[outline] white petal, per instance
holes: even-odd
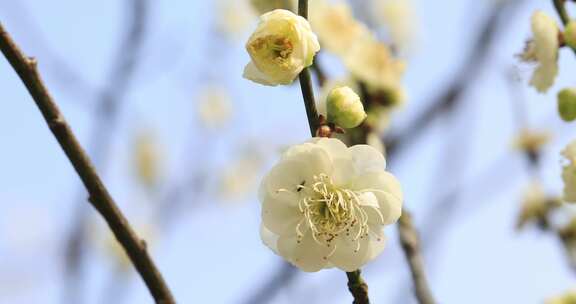
[[[300,160],[285,160],[287,161],[282,161],[273,167],[263,182],[263,187],[266,187],[267,191],[267,195],[276,196],[283,192],[291,192],[296,196],[300,184],[301,185],[309,185],[312,181],[312,176],[314,172],[310,170],[310,167],[307,162]],[[297,204],[297,196],[294,202],[294,204]]]
[[[386,166],[386,161],[382,153],[373,147],[368,145],[356,145],[348,149],[352,155],[353,160],[357,175],[358,174],[362,174],[370,172],[385,170]]]
[[[260,227],[260,235],[262,240],[265,245],[271,249],[274,253],[278,254],[277,243],[279,236],[268,229],[262,224]]]
[[[359,195],[358,198],[360,202],[360,205],[365,206],[372,207],[377,209],[379,206],[378,200],[374,193],[370,192],[364,192]]]
[[[371,225],[370,228],[370,239],[369,246],[368,261],[372,260],[381,254],[384,249],[387,242],[387,239],[383,232],[381,226]]]
[[[555,62],[551,62],[549,63],[541,63],[535,70],[530,81],[530,85],[536,88],[538,92],[545,93],[554,83],[554,81],[558,73],[558,64]]]
[[[348,148],[341,140],[334,138],[315,138],[310,140],[326,150],[332,159],[343,158],[350,158],[350,153]]]
[[[331,255],[329,259],[332,264],[342,270],[349,272],[354,271],[358,269],[366,263],[368,257],[369,249],[369,243],[368,238],[365,237],[359,240],[360,246],[358,249],[358,241],[353,241],[349,239],[343,237],[339,237],[335,244],[336,248],[335,252]]]
[[[297,267],[306,272],[315,272],[327,267],[328,261],[328,255],[331,251],[331,248],[326,246],[321,245],[315,242],[310,231],[309,230],[298,244],[296,235],[282,235],[278,240],[278,250],[281,255]]]
[[[397,179],[389,173],[385,171],[378,172],[372,172],[358,177],[353,183],[351,187],[353,190],[360,191],[368,191],[373,193],[378,198],[379,210],[383,214],[384,225],[390,224],[396,221],[400,217],[402,208],[403,197],[400,185]]]
[[[287,233],[287,231],[292,230],[296,231],[296,227],[302,218],[301,214],[295,201],[292,201],[293,198],[287,193],[279,193],[277,196],[273,197],[269,195],[265,197],[262,206],[262,224],[267,227],[271,231],[280,235]]]
[[[264,85],[271,86],[275,86],[279,84],[274,82],[268,77],[268,76],[263,73],[255,66],[253,62],[249,62],[246,66],[244,70],[243,77],[257,83]]]

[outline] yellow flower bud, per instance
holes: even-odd
[[[349,87],[344,86],[342,87],[337,87],[330,92],[327,98],[327,115],[328,121],[334,123],[339,126],[345,128],[353,128],[359,125],[363,122],[367,115],[364,110],[364,108],[359,96]]]
[[[567,25],[565,29],[564,36],[564,42],[569,46],[572,48],[576,48],[576,21],[572,20]]]
[[[558,110],[560,115],[563,120],[568,121],[572,121],[576,119],[576,88],[565,88],[558,93]]]

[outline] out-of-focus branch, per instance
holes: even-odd
[[[101,91],[95,112],[89,146],[89,152],[96,166],[101,168],[106,161],[112,140],[112,135],[116,124],[121,103],[133,79],[137,65],[140,59],[146,31],[149,11],[149,0],[129,0],[128,7],[129,16],[127,30],[124,38],[118,48],[116,59],[107,82]],[[85,246],[89,212],[81,202],[84,193],[80,192],[78,202],[71,229],[64,248],[66,284],[66,289],[64,303],[81,301],[77,297],[82,295],[81,281],[81,270]],[[102,167],[100,172],[106,171]]]
[[[527,0],[508,0],[506,1],[499,1],[491,10],[488,17],[483,24],[476,40],[472,43],[472,47],[466,59],[453,79],[452,83],[443,91],[427,104],[428,106],[414,119],[412,124],[405,129],[385,140],[386,149],[389,154],[401,149],[409,143],[414,141],[442,114],[450,110],[460,101],[463,94],[473,82],[476,76],[484,68],[489,57],[490,49],[497,37],[501,29],[506,29],[505,23],[507,23],[511,20],[510,15],[513,10]]]
[[[414,282],[414,291],[417,299],[420,304],[432,304],[436,303],[433,297],[426,278],[423,259],[421,252],[419,237],[417,232],[413,224],[411,216],[409,212],[404,209],[401,218],[400,216],[399,225],[399,237],[402,247],[410,268],[413,284]]]
[[[97,173],[93,165],[81,146],[41,80],[36,68],[36,61],[25,56],[12,40],[12,39],[0,24],[0,49],[26,87],[42,114],[52,132],[77,172],[90,196],[89,201],[97,211],[101,214],[137,269],[157,303],[175,303],[171,293],[163,278],[148,253],[145,242],[138,237],[110,195]]]
[[[9,12],[6,16],[7,22],[12,19],[19,32],[26,33],[27,41],[36,49],[41,50],[41,55],[43,67],[46,75],[50,74],[55,79],[68,91],[82,98],[75,99],[77,103],[87,104],[88,99],[86,96],[91,96],[96,94],[96,88],[84,78],[80,70],[75,69],[66,59],[53,49],[43,34],[42,28],[37,24],[26,8],[24,1],[5,1],[0,3],[0,11]]]
[[[275,270],[273,276],[262,285],[258,287],[257,291],[249,297],[242,303],[251,304],[266,303],[270,303],[276,294],[276,292],[286,286],[287,282],[289,282],[298,275],[298,270],[293,266],[288,263],[283,261],[279,266],[278,270]]]

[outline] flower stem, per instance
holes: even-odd
[[[554,6],[564,25],[566,25],[570,20],[570,18],[565,7],[565,4],[566,0],[553,0],[553,2]]]
[[[348,287],[350,292],[354,298],[353,304],[370,304],[368,293],[368,286],[362,278],[360,270],[357,270],[353,272],[347,272],[348,282]]]
[[[305,106],[307,116],[311,134],[312,137],[315,137],[319,125],[318,118],[318,114],[314,98],[314,94],[312,84],[311,76],[308,68],[304,68],[300,74],[299,79]],[[299,0],[298,11],[300,16],[307,18],[308,14],[308,0]]]

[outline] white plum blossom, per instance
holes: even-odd
[[[312,272],[331,267],[336,267],[346,271],[354,271],[380,254],[385,246],[384,226],[394,223],[401,215],[403,196],[399,182],[393,175],[385,171],[386,162],[383,155],[369,145],[356,145],[349,148],[336,138],[314,138],[307,142],[293,146],[284,153],[279,163],[273,167],[261,184],[260,197],[262,204],[262,218],[261,235],[265,244],[278,254],[304,271]]]
[[[306,19],[287,10],[277,9],[261,16],[259,25],[246,44],[246,48],[252,60],[245,68],[243,77],[261,84],[270,86],[291,84],[301,71],[312,64],[315,54],[321,49],[316,35],[312,32],[310,25]]]
[[[568,161],[563,167],[562,176],[564,183],[564,200],[570,202],[576,202],[576,140],[573,140],[562,152],[562,156]]]
[[[529,62],[535,62],[537,66],[533,73],[530,83],[531,86],[535,87],[538,92],[544,93],[552,86],[558,73],[558,50],[560,45],[559,38],[559,29],[557,23],[550,17],[542,11],[536,11],[533,15],[531,21],[531,26],[533,37],[531,41],[529,41],[523,54],[520,56],[522,60]]]

